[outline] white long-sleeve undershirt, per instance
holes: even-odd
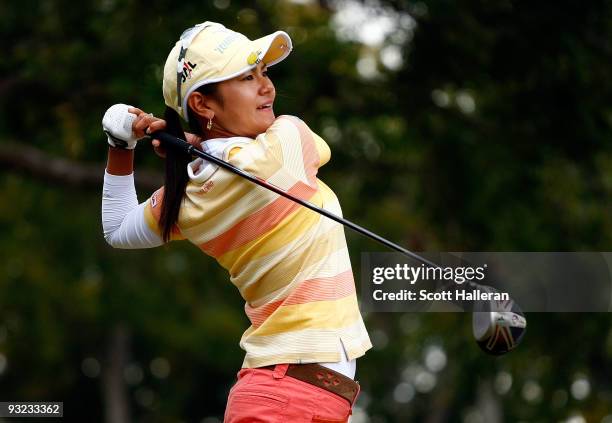
[[[134,178],[133,174],[122,176],[112,175],[105,171],[102,200],[102,221],[104,236],[108,244],[116,248],[129,249],[150,248],[163,245],[163,239],[149,227],[144,216],[145,203],[138,204],[137,196],[134,184]]]

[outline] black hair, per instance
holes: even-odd
[[[187,165],[192,160],[191,156],[175,149],[166,149],[164,193],[159,224],[161,228],[162,236],[165,243],[170,240],[173,226],[177,223],[182,202],[189,179],[187,172]],[[181,119],[177,112],[170,107],[166,107],[164,114],[164,119],[166,122],[166,132],[182,139],[186,139],[184,131],[181,123]],[[204,138],[204,132],[197,115],[188,107],[189,128],[191,132]],[[204,85],[196,90],[202,94],[215,97],[220,102],[222,101],[217,91],[217,84],[213,83]]]

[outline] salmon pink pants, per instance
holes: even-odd
[[[308,422],[331,423],[347,422],[348,418],[351,413],[352,404],[347,400],[336,394],[297,379],[285,375],[288,364],[277,364],[274,369],[242,369],[238,374],[238,380],[230,391],[224,419],[224,423],[238,423],[257,422],[274,423],[278,422],[297,423]]]

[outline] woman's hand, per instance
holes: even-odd
[[[140,109],[135,107],[131,107],[127,110],[132,114],[136,115],[136,119],[132,122],[132,131],[135,137],[139,139],[146,137],[151,133],[156,131],[165,129],[166,125],[165,121],[159,118],[154,117],[152,113],[146,113]],[[150,127],[153,125],[153,128]]]
[[[142,111],[125,104],[119,103],[113,105],[107,109],[102,120],[102,127],[107,137],[108,144],[113,148],[132,150],[136,147],[137,142],[142,138],[142,135],[137,135],[133,130],[136,122],[139,117],[136,113],[131,113],[138,111],[142,114]]]
[[[142,138],[158,131],[162,131],[166,129],[167,125],[165,120],[155,117],[151,114],[146,113],[138,108],[130,108],[128,112],[135,114],[137,117],[132,126],[132,130],[135,136]],[[185,132],[186,141],[197,149],[201,149],[202,138],[194,134]],[[159,139],[152,139],[152,145],[156,154],[165,159],[166,153]]]

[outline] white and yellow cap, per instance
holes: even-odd
[[[193,91],[205,84],[223,81],[233,78],[253,68],[262,61],[269,66],[276,64],[286,58],[292,49],[292,41],[287,33],[280,31],[252,41],[242,34],[231,30],[218,23],[207,21],[186,30],[169,54],[164,67],[163,94],[166,105],[172,108],[187,121],[187,100]]]

